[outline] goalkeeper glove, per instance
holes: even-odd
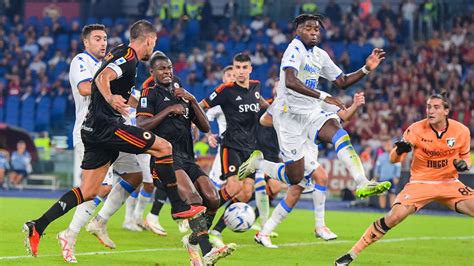
[[[454,159],[453,163],[455,167],[458,172],[463,172],[469,170],[467,163],[464,160],[460,159],[461,160]]]
[[[411,151],[412,149],[412,147],[410,143],[402,140],[395,142],[396,148],[396,152],[398,155],[402,155],[403,153],[407,153]]]

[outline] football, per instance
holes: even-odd
[[[250,229],[255,221],[255,213],[252,207],[245,203],[240,202],[231,204],[225,212],[224,217],[224,221],[226,225],[230,229],[235,232],[244,232]]]

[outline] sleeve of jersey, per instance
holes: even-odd
[[[414,131],[413,126],[410,126],[410,127],[406,129],[403,135],[403,140],[408,142],[412,144],[412,146],[417,146],[417,140],[416,133]]]
[[[343,71],[336,65],[325,51],[323,51],[322,54],[322,63],[321,76],[330,81],[333,81],[340,77],[343,73]]]
[[[92,78],[90,71],[86,68],[86,65],[84,61],[80,60],[77,57],[72,60],[70,67],[71,79],[71,84],[77,88],[78,88],[79,84],[83,82],[87,82],[92,80],[93,76]]]
[[[216,89],[207,97],[203,100],[203,102],[207,109],[221,104],[222,103],[225,92],[225,91],[223,88],[224,85],[221,85]]]
[[[300,68],[300,66],[302,62],[302,55],[299,49],[295,46],[290,46],[285,52],[282,59],[281,65],[281,69],[284,70],[288,68],[292,68],[296,70],[298,72]]]
[[[466,130],[465,137],[463,143],[463,144],[460,150],[460,154],[459,154],[461,159],[465,160],[468,164],[470,166],[472,165],[470,153],[471,141],[471,137],[469,131],[470,130]]]
[[[121,52],[115,56],[116,59],[108,64],[107,67],[110,68],[116,72],[118,79],[122,76],[124,72],[135,69],[136,65],[133,59],[135,57],[132,50],[130,48],[125,51],[126,52]]]
[[[140,116],[153,117],[155,114],[155,100],[154,93],[148,88],[142,90],[141,96],[138,103],[136,117]]]

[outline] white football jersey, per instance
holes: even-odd
[[[220,106],[216,106],[211,108],[206,112],[206,115],[209,121],[213,121],[217,119],[218,126],[219,130],[219,136],[222,136],[223,133],[226,129],[226,120],[222,110]]]
[[[90,96],[82,96],[79,92],[78,85],[83,82],[90,82],[93,78],[95,74],[100,67],[102,62],[94,57],[86,51],[83,52],[76,55],[71,62],[69,73],[69,79],[73,94],[75,105],[75,112],[76,116],[75,123],[73,131],[73,144],[75,147],[77,143],[81,142],[81,127],[84,120],[88,111],[88,107],[90,102]]]
[[[342,74],[342,70],[334,63],[326,52],[318,47],[307,49],[297,36],[289,45],[283,56],[280,69],[280,81],[276,97],[281,99],[280,103],[286,107],[288,112],[299,114],[307,114],[312,112],[316,109],[320,109],[320,102],[318,99],[301,94],[285,87],[285,74],[284,70],[287,68],[294,68],[297,72],[297,78],[303,82],[309,89],[317,90],[318,81],[320,76],[330,81],[334,81]]]

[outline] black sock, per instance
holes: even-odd
[[[256,221],[259,217],[259,209],[257,208],[254,210],[255,214],[255,219]]]
[[[214,213],[216,212],[212,213],[207,212],[204,214],[206,219],[207,228],[211,228],[213,223],[214,217],[215,219],[216,213]]]
[[[47,226],[52,222],[65,214],[70,210],[80,204],[84,201],[80,188],[76,187],[66,193],[47,211],[42,215],[39,219],[35,220],[35,226],[38,233],[42,235]]]
[[[189,210],[190,206],[185,203],[180,197],[178,191],[177,182],[175,174],[173,167],[173,160],[172,155],[169,155],[158,158],[155,158],[154,167],[155,173],[156,171],[157,177],[162,183],[168,197],[172,206],[172,213],[175,213],[184,211]]]
[[[167,196],[166,192],[161,182],[154,182],[158,184],[158,186],[156,186],[155,196],[152,207],[150,213],[151,213],[158,216],[162,208],[162,207],[166,200]]]
[[[212,250],[212,246],[209,240],[207,222],[207,220],[204,215],[201,215],[193,219],[190,219],[189,222],[190,227],[193,232],[189,238],[190,243],[194,245],[199,244],[203,256],[205,255]]]

